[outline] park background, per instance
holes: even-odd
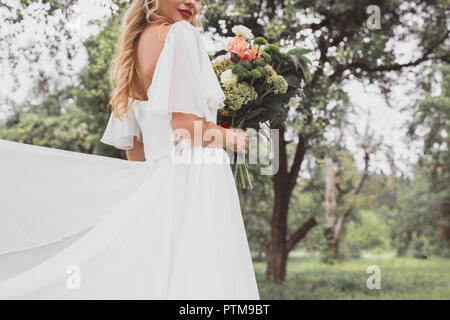
[[[262,36],[280,46],[283,53],[294,47],[312,50],[306,55],[313,63],[311,80],[299,88],[296,102],[281,106],[289,115],[285,125],[280,127],[279,170],[274,176],[259,175],[260,166],[250,165],[254,190],[239,190],[243,216],[262,299],[450,299],[450,154],[448,149],[450,120],[450,72],[449,1],[374,1],[206,0],[202,9],[205,43],[212,59],[233,34],[232,27],[241,24],[250,28],[255,36]],[[110,114],[108,70],[117,40],[121,17],[131,1],[113,0],[72,0],[62,1],[0,0],[0,68],[1,73],[0,102],[0,139],[106,156],[126,158],[125,153],[99,142]],[[366,282],[373,273],[368,266],[378,266],[381,277],[380,288],[370,289]]]

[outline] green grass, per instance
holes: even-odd
[[[295,255],[288,260],[287,277],[285,284],[281,286],[265,281],[264,276],[266,268],[266,262],[255,262],[254,266],[261,299],[278,299],[282,300],[299,299],[412,299],[450,299],[450,259],[432,258],[428,260],[422,260],[413,258],[351,259],[331,265],[324,264],[318,257],[300,257]],[[381,289],[368,289],[366,285],[367,279],[371,274],[366,273],[368,265],[378,265],[381,270]]]

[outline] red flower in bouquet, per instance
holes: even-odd
[[[222,126],[222,127],[227,129],[231,127],[231,124],[227,121],[224,122],[219,125]]]
[[[243,52],[248,49],[249,45],[249,43],[247,43],[245,38],[240,36],[235,36],[237,37],[234,37],[233,41],[228,43],[228,49],[229,51],[237,54],[240,56],[242,53]]]
[[[254,57],[254,56],[253,52],[249,49],[246,50],[241,54],[240,59],[243,61],[252,61]]]
[[[250,47],[250,45],[243,36],[237,36],[233,38],[233,41],[229,42],[227,45],[228,50],[233,58],[236,54],[238,56],[240,60],[245,61],[253,61],[256,55],[261,53],[260,49],[258,53],[258,48],[259,47],[255,46]],[[260,60],[261,56],[259,54],[256,60]]]

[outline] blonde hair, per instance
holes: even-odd
[[[151,24],[170,25],[171,23],[167,18],[159,13],[159,0],[135,0],[126,11],[122,19],[120,35],[114,58],[111,63],[110,68],[110,82],[112,89],[110,100],[109,102],[116,117],[120,118],[124,115],[126,115],[132,104],[136,99],[146,100],[139,92],[138,81],[141,74],[138,67],[136,54],[139,37],[146,27]],[[203,27],[201,18],[197,15],[194,19],[192,24],[197,27]],[[133,96],[131,104],[129,100]]]

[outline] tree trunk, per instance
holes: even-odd
[[[303,161],[306,150],[306,141],[303,136],[299,135],[299,141],[290,171],[288,171],[287,165],[286,142],[284,138],[284,128],[279,128],[279,170],[272,178],[274,185],[274,209],[271,221],[271,233],[270,240],[267,245],[267,268],[265,278],[267,281],[271,281],[278,284],[282,284],[286,278],[286,270],[288,255],[298,242],[306,236],[306,235],[317,223],[314,217],[310,219],[296,230],[287,241],[287,221],[289,204],[294,188],[296,184],[301,165]]]
[[[337,249],[338,243],[333,241],[329,246],[327,250],[329,254],[333,255],[334,257],[337,253]]]
[[[268,251],[267,268],[266,275],[265,279],[280,285],[284,283],[286,276],[287,255],[284,249],[284,244],[277,242],[269,242],[268,247]]]
[[[275,178],[278,174],[274,176],[275,190],[274,213],[271,220],[271,236],[267,248],[267,270],[265,279],[281,285],[285,279],[287,258],[286,249],[287,222],[288,204],[290,196],[286,187],[287,183],[280,183],[287,177],[281,177]]]
[[[336,255],[340,238],[342,236],[345,225],[345,220],[349,213],[351,212],[353,204],[357,196],[360,192],[368,175],[370,155],[374,153],[378,148],[380,143],[373,142],[373,136],[368,133],[369,128],[367,124],[363,143],[364,157],[364,169],[360,175],[356,185],[353,190],[344,191],[336,181],[337,167],[335,167],[333,162],[330,158],[326,158],[326,178],[327,176],[326,185],[326,200],[324,203],[326,219],[330,228],[334,227],[334,236],[332,241],[327,250],[331,255]],[[351,191],[350,196],[342,213],[338,216],[336,213],[336,203],[334,195],[334,188],[337,188],[339,192],[339,198],[349,191]]]
[[[337,223],[336,224],[335,228],[335,232],[333,240],[329,246],[327,250],[328,252],[329,253],[335,256],[338,252],[339,242],[343,233],[343,232],[345,225],[345,219],[346,215],[341,215],[343,216],[340,216]]]
[[[341,236],[343,232],[342,232],[344,227],[345,219],[347,212],[343,212],[345,213],[339,217],[336,223],[335,228],[335,232],[332,243],[330,245],[328,249],[328,253],[336,254]],[[350,207],[349,210],[350,212]]]

